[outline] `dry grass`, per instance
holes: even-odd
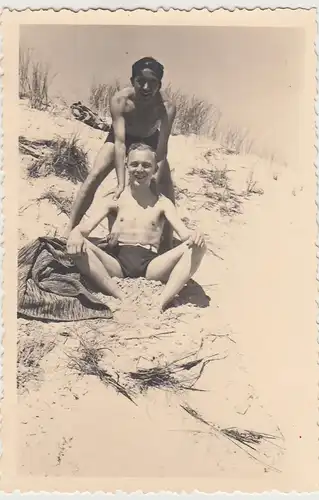
[[[204,189],[200,194],[205,198],[202,207],[209,210],[212,209],[217,209],[222,216],[232,217],[241,213],[241,195],[235,192],[230,186],[227,167],[219,168],[211,165],[207,168],[193,168],[188,174],[188,175],[201,177],[205,182]]]
[[[25,139],[19,141],[24,152],[37,156],[28,169],[28,175],[33,178],[45,177],[53,174],[59,177],[70,180],[72,183],[83,182],[89,173],[88,158],[87,154],[79,144],[79,140],[76,135],[72,135],[69,139],[58,137],[51,141],[46,141],[45,145],[43,141],[28,141],[29,144],[26,146]],[[38,149],[38,154],[36,153]]]
[[[228,169],[225,167],[221,169],[215,167],[213,168],[193,168],[187,175],[197,175],[206,181],[207,183],[216,188],[228,188],[229,180],[227,175]]]
[[[115,379],[114,376],[101,365],[101,361],[103,360],[103,352],[109,348],[105,345],[99,344],[94,340],[89,340],[79,337],[79,346],[76,354],[65,353],[69,359],[69,368],[77,371],[81,375],[92,375],[98,377],[101,382],[107,386],[112,386],[116,391],[124,396],[132,402],[136,404],[126,388]]]
[[[195,385],[201,377],[208,363],[226,358],[218,353],[208,356],[199,356],[199,353],[202,348],[203,341],[197,351],[189,353],[176,360],[152,366],[151,368],[138,368],[134,371],[121,372],[121,382],[120,379],[120,373],[114,371],[112,360],[108,358],[108,351],[113,354],[113,350],[110,347],[110,342],[101,341],[98,337],[90,338],[79,337],[79,347],[70,353],[66,353],[69,359],[69,368],[75,370],[82,375],[93,375],[97,377],[107,386],[112,386],[116,391],[135,403],[133,396],[140,393],[144,394],[150,389],[170,390],[174,392],[179,392],[189,390],[198,391]],[[136,337],[136,340],[147,341],[149,337]],[[156,333],[150,337],[160,338],[161,333]],[[131,337],[125,340],[131,340],[135,337]],[[114,352],[117,348],[114,344]]]
[[[44,200],[48,200],[52,204],[62,213],[63,213],[69,217],[71,212],[73,201],[70,197],[58,191],[54,190],[55,189],[51,187],[46,190],[43,193],[37,200],[38,202]]]
[[[44,334],[39,333],[38,337],[31,336],[33,338],[25,337],[19,337],[17,344],[17,387],[20,393],[27,389],[27,385],[32,381],[38,382],[42,375],[43,371],[40,366],[41,360],[56,346],[56,342],[54,340],[46,338]]]
[[[24,49],[20,47],[19,56],[19,98],[28,98],[31,108],[42,110],[46,110],[49,106],[50,102],[49,97],[49,87],[54,76],[50,75],[50,71],[49,66],[42,63],[34,59],[30,49]]]
[[[194,196],[187,188],[183,188],[179,187],[175,182],[174,185],[175,200],[178,201],[179,201],[185,198],[185,197],[189,199],[190,198]]]
[[[224,359],[219,357],[219,353],[209,357],[207,357],[184,362],[185,360],[199,353],[190,353],[182,358],[172,362],[146,369],[139,369],[135,372],[130,372],[127,374],[134,382],[135,380],[138,389],[141,393],[145,393],[150,389],[158,389],[171,390],[175,392],[190,390],[199,391],[194,387],[202,375],[207,364],[215,360]],[[200,369],[195,374],[192,369],[197,367]]]
[[[208,421],[193,408],[186,403],[180,405],[183,410],[196,420],[209,428],[209,432],[203,432],[213,436],[220,435],[226,438],[247,454],[253,459],[264,465],[266,469],[272,470],[277,472],[281,472],[272,466],[264,463],[259,457],[261,452],[257,447],[264,443],[271,443],[278,439],[278,436],[263,433],[250,430],[238,429],[237,427],[221,428],[219,425],[213,424]],[[200,431],[192,431],[195,432],[202,432]]]
[[[120,84],[117,80],[113,83],[103,83],[97,84],[93,83],[90,90],[89,103],[91,107],[92,105],[93,110],[102,116],[110,116],[110,112],[109,107],[110,101],[113,96],[120,88]]]
[[[220,111],[213,105],[202,99],[196,97],[195,95],[189,96],[181,91],[180,89],[174,90],[170,84],[165,88],[165,92],[170,99],[175,103],[177,110],[175,122],[173,128],[173,135],[181,134],[184,135],[194,134],[198,135],[203,134],[208,134],[213,135],[220,118]]]
[[[253,171],[249,175],[247,180],[246,181],[246,188],[242,194],[242,196],[246,197],[246,198],[252,195],[252,194],[263,195],[264,193],[263,189],[259,188],[256,181],[254,181]]]
[[[218,128],[217,126],[216,135],[216,139],[220,142],[222,146],[228,148],[233,151],[237,154],[250,154],[253,150],[255,141],[251,136],[250,132],[237,126],[223,125],[221,122]]]
[[[235,191],[228,187],[218,191],[212,191],[208,189],[204,192],[205,197],[207,198],[203,206],[205,209],[217,208],[222,216],[226,216],[230,217],[241,214],[241,201],[239,195]]]

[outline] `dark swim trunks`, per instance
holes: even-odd
[[[117,245],[113,248],[109,246],[104,249],[108,254],[113,256],[119,263],[121,267],[123,274],[123,278],[132,278],[145,277],[146,271],[149,264],[158,254],[150,249],[135,245]]]
[[[159,130],[157,129],[153,134],[148,137],[138,137],[127,134],[125,139],[126,151],[127,151],[132,144],[138,143],[142,143],[146,144],[156,151],[158,143],[159,135]],[[115,143],[115,139],[114,130],[112,125],[105,141],[106,143],[109,142],[114,144]]]

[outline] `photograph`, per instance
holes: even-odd
[[[15,79],[4,95],[15,94],[16,119],[4,113],[5,134],[14,126],[11,139],[19,149],[11,164],[17,183],[12,182],[11,230],[16,236],[16,318],[15,361],[10,370],[15,370],[15,474],[23,479],[48,478],[52,485],[66,477],[75,480],[120,478],[193,478],[193,485],[212,477],[236,489],[245,478],[254,490],[305,480],[309,472],[300,472],[301,454],[316,423],[313,397],[317,380],[306,391],[309,346],[315,344],[315,186],[314,99],[307,82],[315,80],[315,64],[306,65],[309,35],[301,23],[232,23],[231,11],[227,23],[168,22],[106,22],[99,16],[64,22],[52,12],[45,22],[31,14],[20,24],[16,44],[11,46],[16,66]],[[313,404],[308,416],[297,412]],[[3,162],[9,171],[9,148]],[[13,63],[8,64],[8,78],[13,76]]]

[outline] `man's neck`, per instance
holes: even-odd
[[[154,197],[154,193],[152,193],[152,191],[150,187],[150,184],[136,185],[130,182],[129,186],[130,192],[131,194],[138,203],[142,205],[147,204],[150,199]]]
[[[155,103],[157,103],[159,99],[160,94],[159,90],[157,93],[148,100],[143,99],[142,97],[135,93],[135,102],[139,107],[144,108],[153,107]]]

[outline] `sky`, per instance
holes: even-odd
[[[300,28],[276,28],[192,26],[101,26],[69,25],[23,25],[20,31],[20,47],[32,49],[36,59],[49,65],[54,78],[52,82],[52,94],[62,96],[69,104],[79,100],[87,104],[91,83],[112,83],[118,78],[123,85],[129,82],[132,63],[141,57],[154,56],[164,65],[164,76],[163,85],[171,83],[173,87],[206,100],[216,105],[222,112],[224,121],[239,127],[248,129],[261,147],[289,163],[298,154],[299,116],[301,109],[301,92],[303,88],[304,44],[304,31]]]

